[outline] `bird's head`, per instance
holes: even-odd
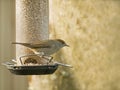
[[[56,39],[60,44],[63,48],[65,46],[69,47],[69,46],[68,43],[67,45],[65,41],[60,39]]]

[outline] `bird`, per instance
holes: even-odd
[[[51,57],[51,59],[54,57],[49,56],[55,53],[61,49],[62,48],[66,46],[69,47],[68,43],[67,45],[66,42],[64,40],[60,39],[47,39],[49,40],[44,40],[33,43],[28,43],[14,42],[11,44],[18,44],[24,46],[28,48],[34,52],[34,54],[39,55],[42,57],[47,56],[47,57]]]

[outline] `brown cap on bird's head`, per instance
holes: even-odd
[[[70,46],[66,44],[65,41],[64,41],[60,39],[55,39],[64,45],[68,47]]]

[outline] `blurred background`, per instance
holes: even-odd
[[[64,48],[55,55],[54,54],[55,59],[61,62],[70,64],[74,67],[72,69],[60,67],[53,75],[41,76],[34,76],[30,77],[27,85],[27,77],[23,76],[16,76],[11,74],[5,67],[0,64],[0,90],[27,90],[27,88],[30,90],[120,90],[120,34],[120,0],[49,0],[49,22],[50,38],[60,38],[66,41],[70,46],[70,48]],[[15,0],[0,0],[0,63],[11,60],[15,55],[15,51],[14,46],[11,45],[11,42],[15,40]]]

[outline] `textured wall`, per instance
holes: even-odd
[[[70,46],[70,48],[65,48],[58,53],[57,56],[56,60],[61,60],[61,62],[69,63],[69,64],[73,65],[74,69],[61,68],[53,75],[51,81],[55,82],[54,86],[50,89],[48,90],[120,90],[120,34],[120,2],[119,0],[54,0],[50,1],[50,38],[60,38],[65,40]]]

